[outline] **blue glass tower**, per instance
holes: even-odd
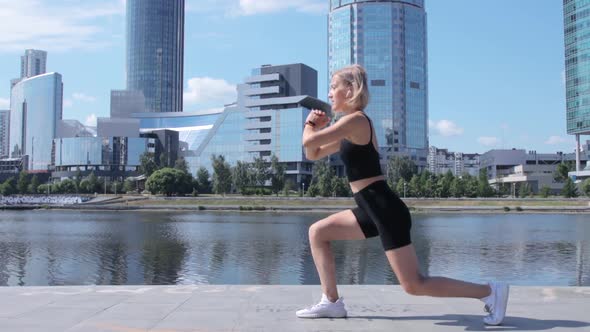
[[[146,110],[152,112],[182,112],[184,33],[184,0],[127,0],[126,4],[127,14],[126,40],[127,90],[140,91],[144,93]]]
[[[586,135],[590,134],[590,15],[590,2],[583,0],[563,0],[564,12],[565,61],[566,77],[566,99],[567,109],[566,113],[567,129],[567,133],[576,136],[576,172],[580,172],[580,135]]]
[[[366,111],[373,120],[382,157],[398,154],[410,156],[418,165],[425,166],[428,152],[428,102],[426,15],[424,7],[424,0],[401,0],[379,1],[355,0],[330,0],[328,60],[329,75],[340,68],[355,63],[362,65],[367,70],[371,99]]]

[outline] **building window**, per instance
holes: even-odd
[[[371,80],[371,85],[374,86],[385,86],[385,80]]]
[[[416,89],[420,89],[420,84],[416,82],[410,82],[410,87]]]

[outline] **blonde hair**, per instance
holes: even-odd
[[[357,109],[362,110],[369,104],[369,94],[367,82],[367,77],[365,69],[361,66],[356,64],[350,66],[344,67],[334,72],[333,76],[338,76],[346,84],[352,87],[352,97],[347,102],[347,104],[351,105]]]

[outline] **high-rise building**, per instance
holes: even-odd
[[[46,73],[47,52],[40,50],[28,49],[25,51],[25,55],[21,56],[21,79],[35,76]]]
[[[393,0],[387,1],[351,0],[330,0],[329,26],[328,65],[330,78],[337,69],[352,64],[360,64],[366,69],[369,81],[370,102],[366,110],[374,124],[381,155],[385,157],[391,155],[407,155],[421,167],[427,166],[428,146],[428,91],[426,14],[423,0]]]
[[[583,0],[563,0],[564,16],[564,22],[566,85],[566,109],[567,133],[576,136],[576,172],[580,172],[580,135],[590,135],[590,129],[590,89],[590,16],[587,15],[590,10],[590,2]]]
[[[20,78],[16,78],[11,80],[11,88],[15,86],[17,83],[23,79],[39,75],[46,73],[47,52],[41,50],[27,49],[24,54],[21,58],[21,71]]]
[[[52,163],[53,140],[56,136],[62,116],[62,105],[63,91],[62,76],[58,73],[46,73],[21,80],[11,89],[10,108],[10,120],[9,143],[10,157],[15,158],[28,156],[27,170],[42,170],[47,171]]]
[[[126,0],[126,58],[127,90],[141,91],[145,98],[145,109],[149,112],[181,112],[183,107],[183,63],[184,41],[184,0]]]
[[[9,136],[8,138],[9,128],[9,110],[0,110],[0,158],[4,158],[8,156],[8,142]]]

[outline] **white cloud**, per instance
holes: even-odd
[[[274,0],[239,0],[239,8],[242,15],[250,15],[270,13],[288,10],[292,10],[309,13],[328,13],[328,2],[324,0],[304,0],[296,1]]]
[[[550,136],[545,142],[545,144],[550,145],[556,145],[569,142],[569,141],[561,136]]]
[[[497,146],[500,142],[500,140],[496,137],[490,137],[484,136],[478,138],[478,142],[483,145],[489,147],[493,146]]]
[[[429,126],[434,132],[436,134],[447,137],[454,136],[458,136],[463,134],[464,130],[453,122],[449,120],[442,120],[438,121],[429,121]]]
[[[89,126],[96,127],[97,125],[97,118],[96,114],[90,114],[90,115],[86,117],[84,124],[84,125]]]
[[[9,99],[0,98],[0,109],[5,110],[9,109],[10,105],[10,103]]]
[[[73,101],[71,99],[67,99],[67,98],[63,100],[63,107],[69,108],[73,106]]]
[[[229,83],[222,79],[217,79],[206,77],[198,77],[196,78],[192,78],[188,80],[188,90],[184,92],[183,96],[185,105],[200,104],[212,104],[210,103],[225,104],[230,103],[235,101],[237,96],[236,86]]]
[[[109,36],[98,36],[104,29],[95,19],[117,15],[124,15],[125,11],[120,0],[110,0],[98,2],[88,1],[78,1],[74,4],[60,4],[54,1],[26,0],[15,1],[11,0],[0,0],[0,32],[0,52],[8,52],[21,51],[25,49],[34,48],[52,51],[61,51],[73,49],[98,49],[110,44]]]
[[[83,93],[73,93],[72,97],[75,101],[76,100],[84,102],[92,102],[96,101],[96,98],[92,96],[87,95]]]

